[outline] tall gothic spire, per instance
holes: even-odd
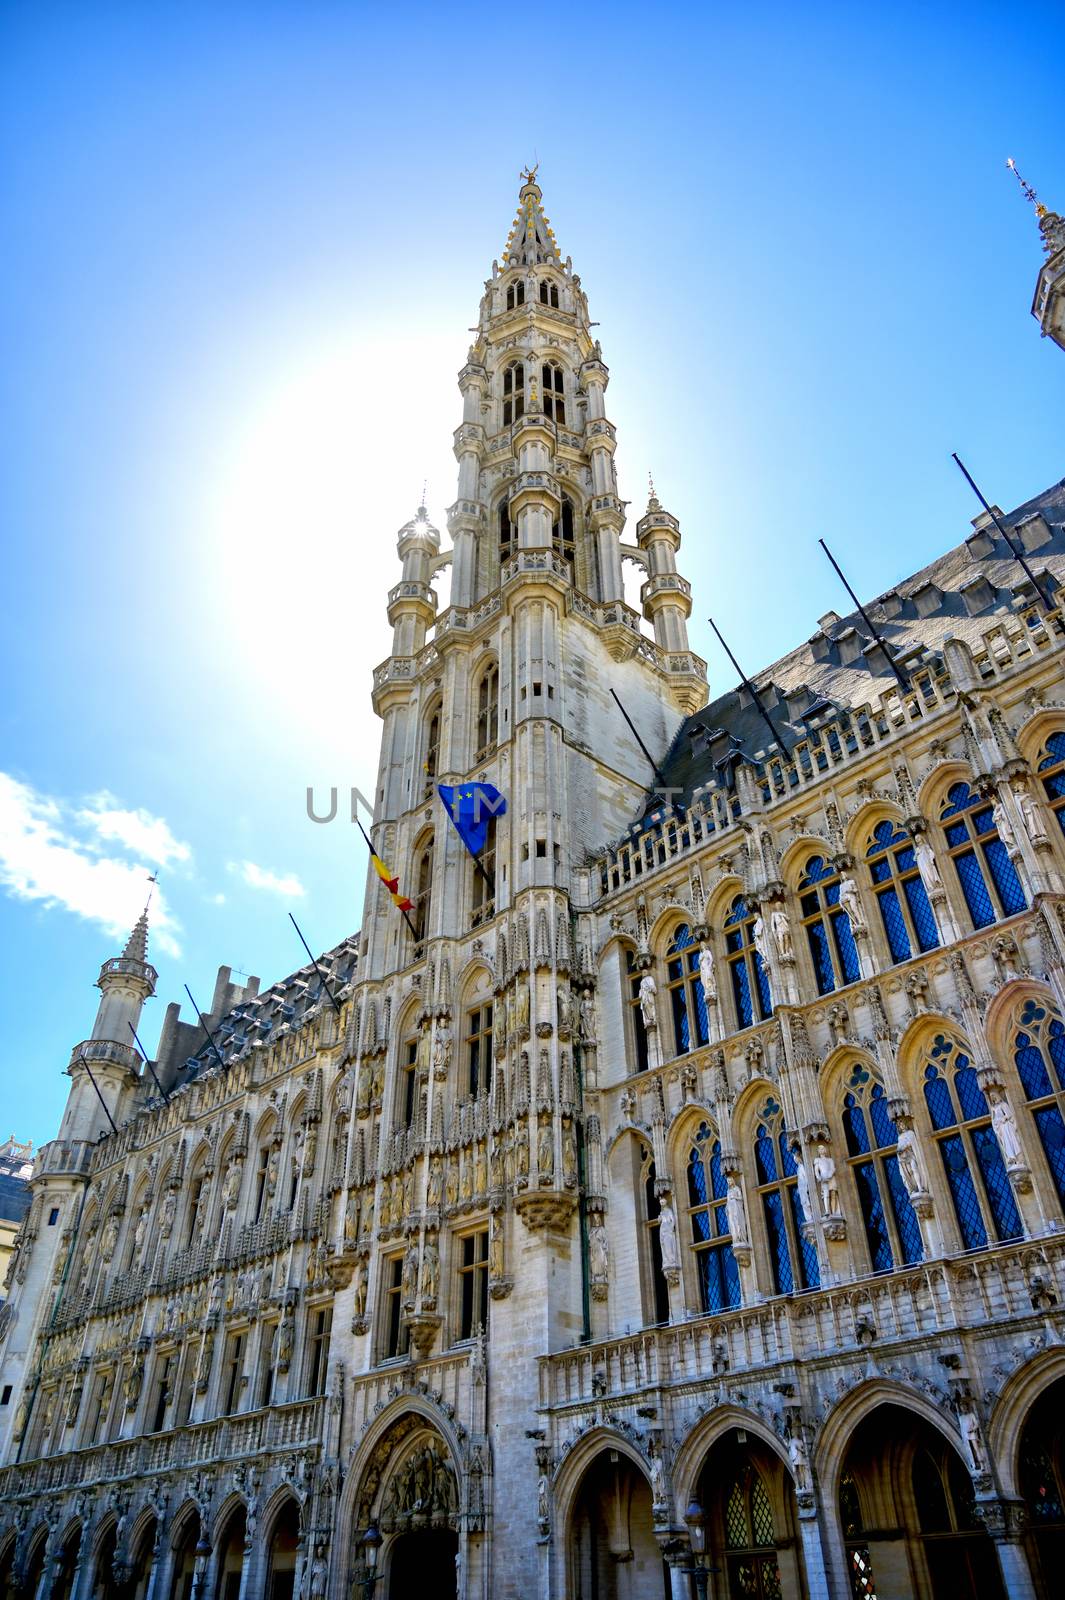
[[[548,263],[561,267],[563,263],[549,222],[542,208],[542,193],[535,180],[537,167],[525,168],[520,175],[523,181],[519,196],[519,207],[503,250],[503,267]]]

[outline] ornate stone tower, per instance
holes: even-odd
[[[1042,335],[1049,336],[1065,350],[1065,218],[1047,208],[1039,199],[1035,190],[1023,179],[1011,157],[1007,163],[1017,178],[1026,198],[1036,209],[1045,258],[1038,275],[1031,313],[1040,324]]]
[[[33,1359],[56,1296],[64,1284],[71,1247],[78,1229],[94,1150],[101,1135],[109,1130],[108,1112],[117,1125],[135,1111],[141,1085],[140,1058],[133,1044],[129,1026],[137,1027],[145,1000],[154,995],[157,973],[147,960],[147,906],[135,925],[121,954],[102,963],[97,983],[101,997],[91,1037],[74,1046],[67,1071],[72,1082],[58,1135],[38,1151],[30,1184],[33,1198],[15,1245],[8,1274],[9,1323],[5,1344],[5,1380],[16,1386]],[[12,1415],[0,1410],[0,1450],[9,1432],[18,1443],[32,1393],[28,1385]]]
[[[579,278],[558,250],[533,172],[525,172],[513,227],[481,299],[477,336],[459,376],[464,415],[455,435],[459,495],[447,514],[453,549],[445,554],[423,506],[398,534],[403,577],[388,596],[394,651],[375,673],[374,703],[383,723],[374,830],[377,849],[413,903],[410,928],[370,873],[360,956],[360,1074],[355,1102],[366,1148],[381,1151],[386,1253],[395,1249],[409,1339],[425,1353],[435,1351],[442,1318],[436,1278],[464,1244],[446,1224],[484,1222],[491,1300],[492,1446],[536,1427],[536,1373],[526,1354],[575,1345],[590,1327],[589,1256],[602,1236],[602,1191],[590,926],[582,931],[570,900],[595,850],[624,831],[642,806],[653,772],[609,694],[614,686],[647,746],[661,757],[685,714],[705,702],[705,665],[688,647],[689,586],[676,570],[680,525],[653,497],[632,545],[622,544],[625,520],[614,468],[615,432],[604,408],[608,374]],[[537,1479],[532,1450],[516,1471],[511,1449],[506,1481],[495,1480],[494,1561],[529,1570],[527,1507]],[[436,793],[436,783],[493,783],[507,800],[478,865],[469,855]],[[644,568],[643,613],[653,638],[623,597],[622,559]],[[369,1263],[368,1340],[382,1324],[372,1297],[388,1293],[389,1263]],[[438,615],[432,580],[450,562],[450,602]],[[405,1196],[399,1215],[390,1197],[394,1184]]]

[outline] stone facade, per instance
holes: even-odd
[[[813,638],[740,690],[706,702],[705,666],[688,647],[689,586],[675,567],[681,528],[654,495],[627,544],[604,398],[608,376],[578,277],[560,255],[529,173],[503,259],[493,266],[465,367],[448,551],[422,508],[398,534],[403,576],[388,598],[394,650],[373,676],[382,736],[373,840],[398,889],[368,873],[362,932],[269,990],[221,972],[203,1030],[170,1007],[150,1072],[130,1041],[155,986],[145,916],[101,975],[98,1021],[70,1058],[70,1101],[57,1137],[40,1151],[0,1321],[1,1409],[0,1586],[35,1600],[453,1596],[482,1600],[764,1596],[1050,1595],[1053,1542],[1064,1537],[1061,1418],[1065,1408],[1065,695],[1065,483],[1008,515],[981,516],[966,541],[865,609],[871,618],[826,615]],[[507,799],[477,866],[434,792],[435,783],[493,783]],[[643,569],[642,618],[624,602],[623,559]],[[449,562],[451,603],[439,614],[432,579]]]

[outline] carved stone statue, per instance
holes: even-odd
[[[593,1041],[596,1035],[595,1020],[595,1006],[594,997],[590,991],[586,991],[582,996],[579,1007],[580,1031],[580,1036],[583,1041],[588,1042]]]
[[[808,1222],[813,1220],[814,1214],[809,1176],[806,1164],[802,1158],[801,1150],[795,1150],[794,1155],[798,1193],[804,1220]]]
[[[538,1522],[542,1531],[546,1531],[549,1525],[550,1513],[550,1485],[546,1474],[541,1473],[537,1487],[537,1510]]]
[[[790,925],[786,912],[782,907],[774,905],[770,912],[770,928],[773,941],[781,960],[789,961],[793,959],[794,955]]]
[[[442,1026],[437,1032],[434,1040],[432,1060],[434,1075],[438,1077],[446,1077],[450,1063],[451,1055],[451,1038],[450,1031]]]
[[[365,1264],[361,1264],[357,1273],[354,1298],[354,1315],[356,1319],[361,1319],[365,1316],[367,1295],[367,1270]]]
[[[941,892],[943,886],[935,854],[929,841],[923,833],[919,833],[914,837],[913,848],[915,861],[921,878],[927,891],[931,894]]]
[[[278,1327],[277,1348],[277,1365],[279,1371],[284,1372],[289,1369],[293,1351],[295,1327],[291,1312],[286,1311],[281,1320]]]
[[[345,1244],[351,1245],[357,1241],[359,1233],[360,1196],[357,1190],[353,1189],[348,1192],[344,1215],[343,1234]]]
[[[557,989],[557,1013],[558,1027],[560,1034],[568,1031],[571,1027],[572,1019],[571,998],[569,989],[563,985],[559,985]]]
[[[446,1205],[453,1208],[458,1202],[459,1190],[459,1181],[457,1167],[455,1161],[451,1160],[448,1164],[446,1172],[445,1189]]]
[[[209,1326],[204,1335],[196,1375],[196,1387],[201,1391],[207,1387],[213,1362],[214,1340],[214,1331]]]
[[[412,1245],[407,1249],[403,1262],[401,1282],[401,1296],[404,1303],[414,1302],[417,1286],[418,1266],[417,1249]]]
[[[646,972],[640,982],[639,987],[639,1002],[644,1024],[647,1029],[654,1029],[657,1025],[657,986],[652,973]]]
[[[996,796],[992,808],[992,816],[994,824],[1000,838],[1008,849],[1015,847],[1016,841],[1012,825],[1001,799]]]
[[[537,1141],[537,1162],[538,1174],[541,1179],[553,1177],[554,1169],[554,1146],[553,1129],[549,1119],[539,1126]]]
[[[439,1275],[439,1254],[437,1246],[431,1240],[427,1240],[424,1248],[421,1273],[421,1293],[423,1301],[435,1303],[438,1291]]]
[[[493,1224],[491,1233],[489,1253],[490,1263],[490,1275],[494,1280],[503,1278],[505,1270],[505,1260],[504,1237],[502,1225],[498,1221]]]
[[[809,1493],[812,1487],[811,1475],[807,1447],[801,1434],[797,1431],[790,1436],[788,1449],[796,1491],[800,1493]]]
[[[441,1158],[435,1155],[430,1162],[427,1184],[427,1204],[430,1209],[437,1209],[441,1201],[443,1185],[443,1168]]]
[[[309,1591],[310,1600],[323,1600],[326,1594],[328,1574],[328,1568],[324,1552],[326,1547],[319,1543],[315,1548],[314,1558],[310,1568]]]
[[[962,1438],[968,1452],[971,1470],[976,1473],[984,1473],[987,1469],[987,1458],[979,1420],[974,1409],[970,1407],[960,1412],[959,1421]]]
[[[813,1165],[814,1180],[817,1184],[823,1217],[839,1217],[841,1210],[839,1191],[835,1162],[825,1145],[819,1143]]]
[[[912,1125],[898,1131],[897,1156],[900,1175],[910,1197],[927,1192],[927,1186],[919,1144],[915,1130]]]
[[[665,1481],[665,1468],[661,1454],[656,1451],[651,1457],[650,1466],[650,1482],[653,1508],[658,1509],[667,1506],[667,1497]]]
[[[838,904],[847,915],[852,931],[865,928],[865,921],[858,887],[854,879],[848,875],[842,875],[840,881],[840,887]]]
[[[523,1033],[528,1030],[529,1022],[529,1005],[530,1005],[528,984],[522,980],[517,987],[516,1006],[516,1024],[519,1032]]]
[[[165,1239],[170,1237],[175,1219],[177,1206],[177,1190],[171,1187],[167,1191],[162,1206],[160,1220],[160,1236]]]
[[[117,1242],[119,1230],[119,1220],[117,1214],[113,1213],[108,1218],[103,1229],[100,1242],[100,1254],[103,1262],[109,1264],[113,1258]]]
[[[726,1211],[730,1233],[734,1244],[745,1244],[749,1243],[744,1200],[742,1190],[735,1174],[730,1174],[727,1179],[726,1196]]]
[[[222,1202],[224,1211],[231,1211],[235,1209],[238,1199],[241,1182],[241,1166],[239,1162],[233,1161],[227,1169],[222,1188]]]
[[[577,1150],[573,1127],[569,1119],[564,1119],[562,1139],[562,1165],[564,1181],[568,1184],[575,1183],[577,1174]]]
[[[703,946],[700,950],[698,961],[699,976],[705,1000],[708,1007],[712,1006],[717,1000],[717,987],[713,954],[709,947]]]
[[[134,1234],[133,1251],[133,1265],[138,1265],[142,1260],[149,1222],[149,1212],[148,1207],[144,1206],[138,1216]]]
[[[1014,791],[1028,837],[1034,842],[1044,842],[1048,838],[1042,807],[1027,787],[1021,787]]]
[[[991,1113],[991,1122],[1007,1168],[1024,1167],[1026,1164],[1012,1107],[1001,1088],[993,1088],[989,1091],[988,1098],[992,1098]]]
[[[659,1238],[663,1268],[668,1269],[675,1269],[679,1267],[679,1259],[676,1218],[672,1206],[668,1202],[661,1205],[659,1216]]]
[[[523,1118],[519,1123],[515,1141],[515,1155],[517,1176],[521,1178],[527,1178],[529,1173],[530,1154],[528,1126]]]
[[[605,1227],[601,1221],[597,1221],[590,1230],[589,1239],[589,1256],[591,1272],[593,1279],[606,1280],[609,1276],[609,1245]]]
[[[124,1392],[125,1404],[127,1411],[135,1409],[139,1399],[143,1385],[145,1366],[143,1350],[138,1349],[134,1354],[124,1380]]]

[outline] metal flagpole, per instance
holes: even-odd
[[[196,1012],[204,1032],[213,1050],[220,1067],[225,1068],[225,1063],[199,1009],[187,985],[183,985]]]
[[[495,895],[495,883],[479,859],[467,845],[467,849],[476,868],[480,873],[494,901]],[[449,808],[448,804],[439,793],[439,786],[437,786],[437,792],[441,802],[448,811],[452,821],[458,833],[458,825],[454,812]]]
[[[341,1015],[341,1007],[333,995],[327,984],[316,959],[312,954],[308,945],[293,915],[289,912],[289,917],[318,976],[322,987],[338,1015]]]
[[[153,1078],[165,1104],[169,1098],[158,1077],[154,1067],[141,1042],[132,1023],[127,1023],[130,1031],[141,1053],[145,1063]]]
[[[86,1059],[82,1058],[82,1063],[104,1111],[113,1131],[117,1134],[118,1130],[111,1113],[107,1105]]]
[[[359,818],[354,816],[354,820],[363,838],[372,857],[377,857],[377,852]],[[408,913],[400,907],[403,916],[415,942],[419,943],[417,933]]]
[[[874,638],[883,651],[903,691],[909,691],[910,684],[889,650],[887,641],[882,637],[852,588],[842,570],[823,539],[818,541]]]
[[[652,768],[658,782],[660,789],[664,790],[670,787],[666,784],[664,775],[645,744],[615,690],[611,688],[610,692],[644,755]]]
[[[712,618],[708,618],[709,622],[743,684],[751,695],[756,707],[771,733],[774,741],[785,756],[787,756],[787,747],[778,734],[772,721],[769,716],[753,683],[747,678]]]
[[[1022,551],[1015,543],[995,512],[985,498],[956,452],[952,452],[952,457],[985,510],[991,517],[995,525],[1028,578],[1043,606],[1049,611],[1055,608],[1037,580]]]

